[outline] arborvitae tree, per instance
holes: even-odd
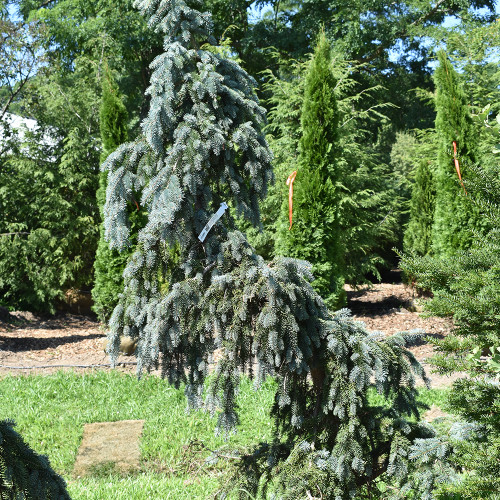
[[[462,179],[467,179],[470,174],[470,167],[476,160],[477,137],[468,108],[467,99],[459,76],[444,52],[440,50],[438,54],[439,64],[434,75],[436,90],[436,108],[437,112],[435,125],[438,138],[438,146],[437,169],[435,174],[436,198],[434,221],[432,232],[432,250],[437,255],[450,255],[457,250],[470,248],[473,238],[469,228],[478,225],[478,214],[464,194],[463,189],[459,182],[454,160],[454,141],[457,149],[456,156],[459,162]]]
[[[424,158],[420,163],[416,169],[410,204],[410,219],[404,235],[404,250],[407,252],[414,252],[418,255],[424,256],[430,252],[432,239],[431,239],[435,205],[435,187],[430,162]]]
[[[387,105],[383,103],[373,103],[372,89],[360,92],[357,80],[359,68],[345,61],[338,53],[332,52],[333,58],[330,68],[336,81],[334,92],[339,111],[338,142],[335,161],[343,176],[337,192],[341,197],[339,208],[339,220],[345,267],[345,278],[348,283],[359,284],[368,282],[367,275],[378,276],[378,270],[388,265],[382,255],[385,248],[392,248],[397,240],[398,214],[401,209],[401,200],[396,192],[392,174],[388,167],[381,159],[367,125],[384,119],[382,112]],[[270,108],[269,116],[270,122],[267,128],[269,143],[274,155],[274,171],[277,184],[271,188],[263,206],[263,221],[265,232],[263,237],[255,237],[252,233],[252,244],[265,244],[264,250],[268,252],[269,240],[278,247],[273,254],[279,254],[280,236],[288,237],[288,188],[285,183],[290,173],[301,168],[299,146],[302,137],[301,116],[306,76],[309,62],[284,65],[280,77],[268,72],[269,79],[264,90],[271,95],[269,102]],[[300,179],[298,175],[294,184],[294,206]]]
[[[109,67],[106,65],[102,81],[102,92],[100,112],[100,130],[103,150],[102,154],[103,160],[119,146],[128,140],[128,133],[127,129],[128,113],[122,101],[118,86]]]
[[[343,173],[339,165],[338,137],[339,115],[335,94],[336,80],[331,69],[331,48],[325,34],[321,33],[306,77],[301,119],[302,135],[299,146],[300,153],[294,189],[293,227],[289,227],[288,220],[282,217],[283,223],[278,228],[276,251],[278,255],[285,255],[310,261],[314,278],[313,287],[324,299],[327,305],[335,310],[345,305],[346,295],[343,288],[345,273],[344,255],[345,251],[344,244],[340,230],[340,205],[341,199],[339,187],[343,179]],[[288,196],[284,201],[288,213]]]
[[[76,127],[62,142],[53,129],[38,128],[31,133],[26,132],[20,149],[8,157],[0,169],[0,265],[0,304],[17,309],[55,313],[56,306],[64,297],[64,291],[70,287],[87,289],[92,281],[92,269],[97,241],[97,226],[98,214],[95,199],[97,184],[97,171],[93,169],[98,144]]]
[[[101,223],[99,240],[94,264],[95,282],[92,291],[92,296],[94,303],[93,309],[102,321],[107,321],[118,301],[119,294],[123,291],[123,271],[131,252],[124,252],[120,253],[115,250],[111,250],[104,236],[104,228]],[[117,84],[114,80],[110,69],[106,66],[102,82],[102,97],[100,111],[100,126],[102,145],[102,161],[119,146],[128,140],[127,124],[128,120],[128,113],[122,101]],[[104,218],[104,206],[106,199],[107,177],[106,172],[100,172],[99,187],[96,195],[102,221]],[[133,234],[137,234],[136,226],[141,215],[134,212],[139,211],[139,206],[132,203],[129,208],[132,226],[134,227]]]
[[[71,500],[66,488],[65,482],[51,467],[49,461],[45,456],[36,454],[23,440],[21,436],[13,429],[13,422],[7,421],[0,421],[0,500]]]
[[[137,339],[138,374],[157,366],[176,387],[184,383],[190,409],[204,406],[218,415],[218,430],[231,431],[238,422],[235,399],[242,371],[256,367],[256,385],[267,375],[275,375],[278,387],[275,398],[276,440],[256,458],[260,472],[248,491],[257,491],[260,477],[271,479],[283,464],[277,487],[291,497],[304,498],[306,491],[313,491],[311,470],[320,477],[323,494],[331,498],[350,498],[385,472],[397,476],[405,467],[407,449],[414,437],[429,434],[426,429],[405,419],[405,415],[418,415],[413,373],[424,375],[412,355],[403,348],[404,338],[376,339],[344,311],[333,317],[320,297],[310,285],[312,278],[307,262],[280,257],[268,263],[257,255],[241,233],[233,229],[232,211],[258,225],[259,205],[271,176],[271,156],[260,128],[266,117],[255,96],[255,81],[233,61],[201,48],[204,43],[213,43],[210,15],[194,9],[202,3],[196,0],[140,0],[135,3],[149,19],[150,26],[165,33],[165,52],[154,60],[150,87],[151,107],[137,140],[119,147],[102,166],[109,172],[105,219],[106,234],[112,248],[127,248],[129,233],[127,203],[135,192],[141,192],[141,203],[149,217],[138,237],[138,244],[124,271],[125,289],[110,321],[111,357],[116,360],[122,333]],[[372,385],[387,398],[387,405],[370,405],[367,392]],[[204,385],[215,349],[218,358],[204,399]],[[227,202],[233,208],[220,219],[211,218],[216,209],[220,217]],[[289,475],[289,466],[298,458],[297,474]]]
[[[453,317],[456,328],[453,333],[441,340],[433,340],[438,352],[431,361],[440,372],[450,374],[455,371],[466,371],[470,377],[457,380],[452,386],[449,399],[450,410],[464,419],[464,425],[456,424],[448,436],[442,436],[435,443],[434,450],[441,450],[441,461],[446,460],[456,471],[454,482],[446,481],[441,487],[441,498],[496,498],[500,487],[500,387],[498,378],[500,373],[500,325],[498,321],[500,314],[500,183],[497,176],[489,176],[483,171],[474,169],[475,182],[466,182],[467,191],[479,198],[478,209],[489,222],[492,228],[484,238],[477,238],[472,248],[467,251],[457,251],[453,257],[403,257],[401,267],[421,286],[433,291],[433,298],[426,303],[426,309],[434,315]],[[415,455],[425,459],[426,454],[415,448]],[[428,466],[433,466],[433,461],[428,460]]]

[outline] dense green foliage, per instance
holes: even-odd
[[[393,265],[392,245],[401,245],[407,210],[404,191],[408,191],[407,178],[390,179],[389,156],[396,132],[403,128],[428,126],[434,121],[432,106],[414,97],[411,88],[432,89],[432,79],[426,66],[430,52],[422,40],[448,38],[451,50],[465,61],[463,66],[474,102],[483,107],[495,96],[495,64],[483,61],[498,38],[491,18],[491,1],[453,2],[446,0],[436,5],[424,5],[416,1],[387,5],[378,1],[347,6],[335,0],[315,2],[264,0],[252,3],[247,0],[209,0],[204,6],[213,11],[214,34],[231,43],[231,55],[239,58],[250,73],[262,80],[261,68],[272,68],[276,79],[260,89],[271,104],[284,97],[284,105],[291,104],[288,116],[271,113],[270,143],[276,159],[274,168],[279,184],[274,197],[268,201],[273,209],[264,215],[264,226],[274,224],[287,193],[281,186],[293,169],[302,132],[300,122],[305,72],[286,72],[292,56],[304,60],[317,36],[318,27],[325,24],[327,38],[334,43],[334,71],[339,115],[339,168],[353,175],[341,220],[345,244],[345,279],[353,283],[367,281],[370,273],[376,275],[383,262]],[[82,0],[8,0],[1,2],[2,45],[0,51],[0,79],[1,129],[11,134],[4,113],[8,110],[37,120],[42,129],[56,131],[58,180],[50,189],[63,189],[72,174],[60,161],[65,141],[72,142],[66,158],[79,160],[79,173],[85,178],[87,203],[82,212],[94,226],[98,210],[91,200],[97,187],[94,174],[99,164],[101,82],[106,61],[114,73],[129,116],[127,129],[133,139],[139,132],[139,123],[148,110],[148,98],[143,97],[152,71],[148,64],[162,49],[162,37],[149,28],[130,0],[89,2]],[[59,257],[52,260],[40,247],[41,238],[35,238],[40,257],[30,254],[33,244],[4,237],[6,273],[13,273],[9,265],[14,255],[40,262],[35,271],[16,275],[4,289],[6,306],[52,311],[67,287],[88,290],[93,287],[92,256],[97,244],[97,232],[88,226],[83,230],[64,230],[74,244],[49,242]],[[251,238],[266,257],[274,256],[274,230]],[[465,31],[440,26],[445,15],[459,15]],[[382,102],[398,106],[384,108],[385,119],[362,111],[378,109]],[[280,135],[286,127],[292,133],[287,145]],[[17,299],[16,286],[29,292],[23,300]],[[24,162],[23,155],[16,154],[9,165]],[[15,168],[15,177],[23,177],[25,170]],[[17,232],[5,223],[1,232]],[[288,87],[286,96],[280,97],[279,87]],[[354,60],[361,64],[355,68],[343,61]],[[282,119],[292,118],[279,132]],[[481,11],[468,11],[469,7],[487,7]],[[482,154],[488,149],[487,142],[481,141]],[[73,195],[66,192],[69,203],[73,206]],[[21,220],[22,226],[29,226],[29,220]]]
[[[339,55],[335,54],[330,68],[336,80],[334,92],[341,119],[338,129],[338,142],[335,151],[335,163],[342,176],[336,187],[339,199],[338,216],[342,245],[345,278],[348,283],[357,284],[366,282],[369,273],[377,277],[379,269],[387,265],[388,251],[398,239],[398,223],[404,207],[398,189],[403,176],[393,174],[389,166],[383,162],[373,135],[363,128],[367,124],[386,119],[382,112],[389,106],[385,103],[374,103],[372,94],[377,92],[377,88],[358,91],[359,86],[354,78],[359,68],[346,63]],[[271,73],[266,88],[273,96],[269,101],[271,108],[269,113],[268,138],[274,157],[275,186],[270,187],[269,193],[262,206],[264,233],[257,235],[251,230],[247,230],[253,244],[267,256],[283,253],[283,244],[280,240],[288,235],[288,191],[286,181],[289,174],[300,167],[299,144],[302,136],[301,115],[307,64],[293,64],[283,68],[284,77],[279,78]],[[294,194],[300,189],[300,177],[296,178]],[[317,231],[324,231],[320,222]]]
[[[22,438],[14,429],[14,424],[6,420],[0,420],[0,499],[5,500],[69,500],[70,498],[66,490],[66,485],[64,481],[51,467],[47,457],[38,455],[24,442]]]
[[[314,278],[313,287],[325,300],[329,307],[335,310],[345,305],[346,296],[343,288],[345,276],[344,256],[345,252],[340,227],[341,184],[344,180],[344,173],[340,169],[338,141],[339,114],[335,94],[336,81],[331,68],[332,63],[330,44],[323,33],[320,37],[306,77],[301,119],[302,135],[299,146],[300,153],[297,164],[297,178],[294,183],[293,210],[293,226],[289,227],[288,220],[280,217],[276,241],[276,254],[303,259],[311,262]],[[288,212],[288,199],[284,197],[285,208],[282,212]]]
[[[457,150],[456,156],[458,160],[462,179],[468,179],[471,165],[477,160],[477,143],[478,135],[475,130],[468,107],[468,100],[458,75],[444,52],[440,50],[438,54],[439,64],[434,75],[436,86],[436,131],[438,139],[437,169],[435,175],[436,194],[434,220],[432,231],[432,251],[438,255],[450,255],[457,250],[469,248],[473,238],[472,227],[477,227],[479,217],[476,210],[466,197],[458,178],[454,162],[454,142]]]
[[[271,373],[278,382],[274,409],[275,437],[249,452],[239,464],[247,472],[245,489],[255,494],[273,490],[286,497],[370,495],[386,482],[394,497],[442,495],[487,496],[498,487],[498,422],[482,408],[498,405],[498,253],[497,186],[496,135],[490,132],[499,107],[498,56],[500,29],[491,0],[380,2],[245,0],[131,0],[0,0],[0,305],[53,313],[69,287],[93,291],[96,312],[106,322],[110,317],[115,356],[121,333],[138,339],[139,371],[160,365],[171,383],[185,383],[190,406],[205,406],[219,414],[219,428],[228,432],[238,421],[236,394],[242,370],[256,371],[258,383]],[[392,246],[412,253],[403,262],[409,277],[435,293],[429,307],[432,312],[455,317],[457,334],[435,343],[441,352],[434,362],[441,371],[463,368],[482,379],[455,383],[449,406],[469,423],[441,436],[413,421],[417,412],[411,357],[403,349],[403,336],[379,342],[342,312],[331,315],[344,301],[343,285],[374,281],[383,268],[396,264]],[[287,177],[296,169],[293,226],[289,231]],[[223,202],[230,207],[201,240],[198,235]],[[205,399],[203,385],[215,349],[219,360]],[[374,380],[391,404],[376,404],[368,397]],[[26,131],[12,126],[12,113],[34,119]],[[454,64],[440,51],[433,80],[428,62],[443,43]],[[455,171],[454,141],[467,195]],[[472,121],[474,113],[489,126],[478,129]],[[455,16],[458,26],[442,25],[445,16]],[[257,93],[269,107],[268,126]],[[104,174],[98,168],[107,156]]]
[[[92,296],[94,303],[93,309],[101,320],[106,322],[117,304],[119,295],[123,290],[123,271],[131,252],[124,252],[120,253],[115,250],[111,250],[104,237],[104,228],[101,223],[100,230],[100,236],[94,263],[95,278]],[[110,70],[107,68],[103,78],[102,91],[102,99],[100,111],[100,126],[103,151],[102,156],[103,160],[120,145],[128,140],[128,115]],[[101,219],[104,218],[104,206],[106,198],[107,174],[102,172],[99,177],[99,188],[97,192],[97,202],[99,207]],[[132,233],[137,234],[137,226],[140,222],[141,216],[139,212],[139,205],[135,201],[130,209],[133,228]]]
[[[95,145],[92,141],[88,143],[76,130],[61,143],[53,139],[51,129],[25,133],[23,143],[17,153],[4,156],[0,169],[0,266],[0,304],[21,309],[53,312],[58,299],[62,299],[64,289],[71,286],[82,287],[89,282],[88,273],[92,267],[95,250],[97,213],[95,205],[90,201],[94,195],[97,182],[97,172],[88,169],[87,156]]]
[[[410,206],[409,222],[405,232],[404,241],[404,249],[408,252],[414,252],[419,255],[426,255],[431,251],[432,235],[432,230],[434,218],[435,204],[435,182],[432,171],[432,164],[426,159],[420,161],[415,173]]]
[[[122,101],[122,97],[119,93],[118,87],[109,68],[106,68],[102,81],[102,92],[100,112],[100,132],[102,143],[102,157],[104,159],[120,145],[128,140],[128,132],[127,128],[128,118],[128,113]]]
[[[485,238],[477,239],[470,250],[455,253],[451,258],[428,257],[424,258],[403,257],[402,268],[421,286],[433,290],[434,297],[427,304],[427,309],[435,315],[453,317],[456,327],[454,334],[434,342],[439,353],[433,359],[434,365],[442,372],[447,373],[459,370],[468,372],[472,378],[459,380],[453,384],[449,404],[452,411],[463,418],[472,428],[472,435],[468,440],[452,441],[453,445],[448,451],[450,463],[463,471],[463,479],[454,486],[444,486],[443,490],[460,494],[462,498],[493,498],[498,491],[500,472],[499,463],[500,422],[499,418],[500,392],[498,377],[500,370],[500,332],[498,320],[500,313],[500,288],[499,283],[500,261],[500,241],[499,237],[500,219],[500,186],[497,176],[492,177],[483,171],[474,170],[476,181],[466,183],[467,190],[477,195],[479,199],[477,208],[490,222],[492,228]]]
[[[0,57],[9,63],[0,72],[2,91],[2,115],[1,130],[5,129],[4,108],[36,120],[41,129],[34,134],[13,135],[8,147],[3,148],[0,169],[0,203],[3,215],[0,219],[0,303],[10,307],[53,312],[68,288],[91,290],[94,279],[93,267],[98,238],[99,213],[96,200],[101,146],[99,115],[102,77],[106,60],[110,67],[119,67],[119,86],[126,91],[126,104],[132,111],[126,128],[136,130],[143,103],[149,62],[158,48],[159,40],[148,28],[129,0],[121,2],[93,2],[70,0],[45,2],[33,0],[21,1],[8,1],[12,10],[16,37],[8,36]],[[24,143],[22,148],[11,148],[12,141]],[[31,42],[23,45],[26,55],[18,49],[22,40]],[[8,17],[8,10],[1,13]]]

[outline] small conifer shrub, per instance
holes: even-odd
[[[111,357],[117,359],[121,334],[137,339],[138,373],[157,367],[176,387],[183,383],[190,408],[204,407],[218,415],[218,430],[228,433],[239,423],[235,400],[242,372],[251,372],[257,386],[268,375],[276,377],[278,387],[275,398],[276,440],[242,459],[244,474],[238,478],[248,484],[247,491],[257,493],[262,484],[288,498],[303,498],[318,485],[328,498],[347,499],[376,482],[376,478],[385,473],[395,477],[407,470],[407,452],[414,438],[427,436],[433,432],[405,417],[418,415],[414,374],[424,376],[421,367],[404,347],[407,337],[397,336],[384,340],[370,334],[344,310],[333,316],[311,285],[313,279],[308,262],[282,257],[267,262],[257,254],[240,231],[235,230],[235,217],[243,217],[256,226],[260,223],[259,204],[272,178],[271,155],[261,129],[266,116],[255,95],[255,82],[236,62],[205,46],[213,43],[210,15],[196,9],[203,4],[196,0],[140,0],[135,3],[148,18],[151,27],[165,33],[165,52],[154,60],[149,93],[152,107],[142,124],[142,135],[112,152],[102,167],[109,172],[104,226],[111,248],[122,250],[129,245],[130,229],[127,204],[137,192],[148,219],[138,235],[138,242],[124,272],[124,290],[110,320]],[[372,386],[386,397],[387,405],[370,405],[367,393]],[[215,350],[218,358],[206,393],[203,387]]]
[[[474,195],[477,204],[476,208],[488,222],[491,228],[488,234],[482,239],[469,230],[477,239],[468,251],[457,251],[453,257],[426,257],[404,256],[400,267],[421,286],[433,291],[433,298],[426,302],[426,307],[433,315],[453,317],[456,328],[454,332],[443,339],[434,341],[437,353],[431,361],[440,372],[448,374],[459,371],[468,373],[469,377],[461,378],[454,382],[450,392],[449,407],[454,414],[461,417],[448,436],[441,436],[436,442],[434,450],[441,449],[440,462],[455,472],[442,479],[439,498],[495,498],[500,488],[500,325],[498,319],[500,315],[500,184],[498,178],[476,167],[473,172],[473,180],[464,183],[469,194]],[[415,455],[427,460],[428,469],[426,473],[430,478],[434,462],[423,448],[419,446],[415,450]]]
[[[70,496],[67,492],[65,482],[51,467],[47,457],[38,455],[25,443],[20,435],[15,431],[13,422],[0,420],[0,500],[69,500]]]

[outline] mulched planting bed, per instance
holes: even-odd
[[[10,312],[7,322],[0,320],[0,374],[34,372],[49,373],[63,366],[86,367],[104,368],[109,365],[109,359],[105,351],[106,342],[105,331],[94,318],[66,313],[60,313],[53,317],[44,317],[25,312]],[[401,331],[420,329],[433,336],[440,338],[449,334],[453,326],[451,319],[439,318],[422,318],[421,313],[407,308],[414,308],[419,301],[413,289],[400,283],[394,284],[383,283],[357,289],[346,286],[348,297],[348,306],[351,310],[354,318],[365,323],[368,330],[381,332],[388,335]],[[423,340],[410,349],[422,363],[432,355],[433,349],[432,345]],[[135,371],[134,357],[120,356],[118,362],[123,364],[118,369],[129,372]],[[433,386],[449,386],[459,375],[447,377],[432,375]],[[54,368],[35,368],[50,366]]]

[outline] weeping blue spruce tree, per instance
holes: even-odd
[[[276,424],[275,441],[243,456],[241,466],[246,473],[238,476],[247,491],[257,493],[271,484],[286,498],[303,498],[318,487],[329,498],[348,498],[374,484],[381,474],[403,475],[407,467],[406,453],[414,437],[428,434],[427,429],[405,419],[417,413],[414,373],[422,375],[420,366],[403,346],[403,336],[382,340],[370,335],[343,310],[333,317],[310,283],[313,279],[308,262],[283,257],[267,262],[254,251],[242,234],[234,229],[234,216],[243,216],[256,226],[260,223],[259,204],[272,177],[271,156],[261,129],[266,117],[254,93],[256,82],[235,62],[201,48],[213,43],[210,15],[196,10],[202,3],[196,0],[140,0],[134,4],[147,16],[151,27],[165,34],[165,52],[154,60],[150,87],[151,109],[142,124],[142,134],[133,142],[122,145],[109,156],[103,167],[109,172],[104,226],[111,247],[121,251],[128,247],[130,232],[127,203],[138,192],[149,217],[139,232],[137,246],[124,271],[124,291],[110,321],[111,357],[116,360],[121,334],[137,339],[138,374],[158,366],[173,385],[184,384],[190,409],[204,407],[218,415],[218,430],[229,432],[239,423],[235,399],[242,372],[251,372],[257,385],[269,374],[278,381],[273,412]],[[373,384],[385,397],[386,405],[370,404],[367,393]],[[204,385],[215,349],[219,353],[205,394]]]

